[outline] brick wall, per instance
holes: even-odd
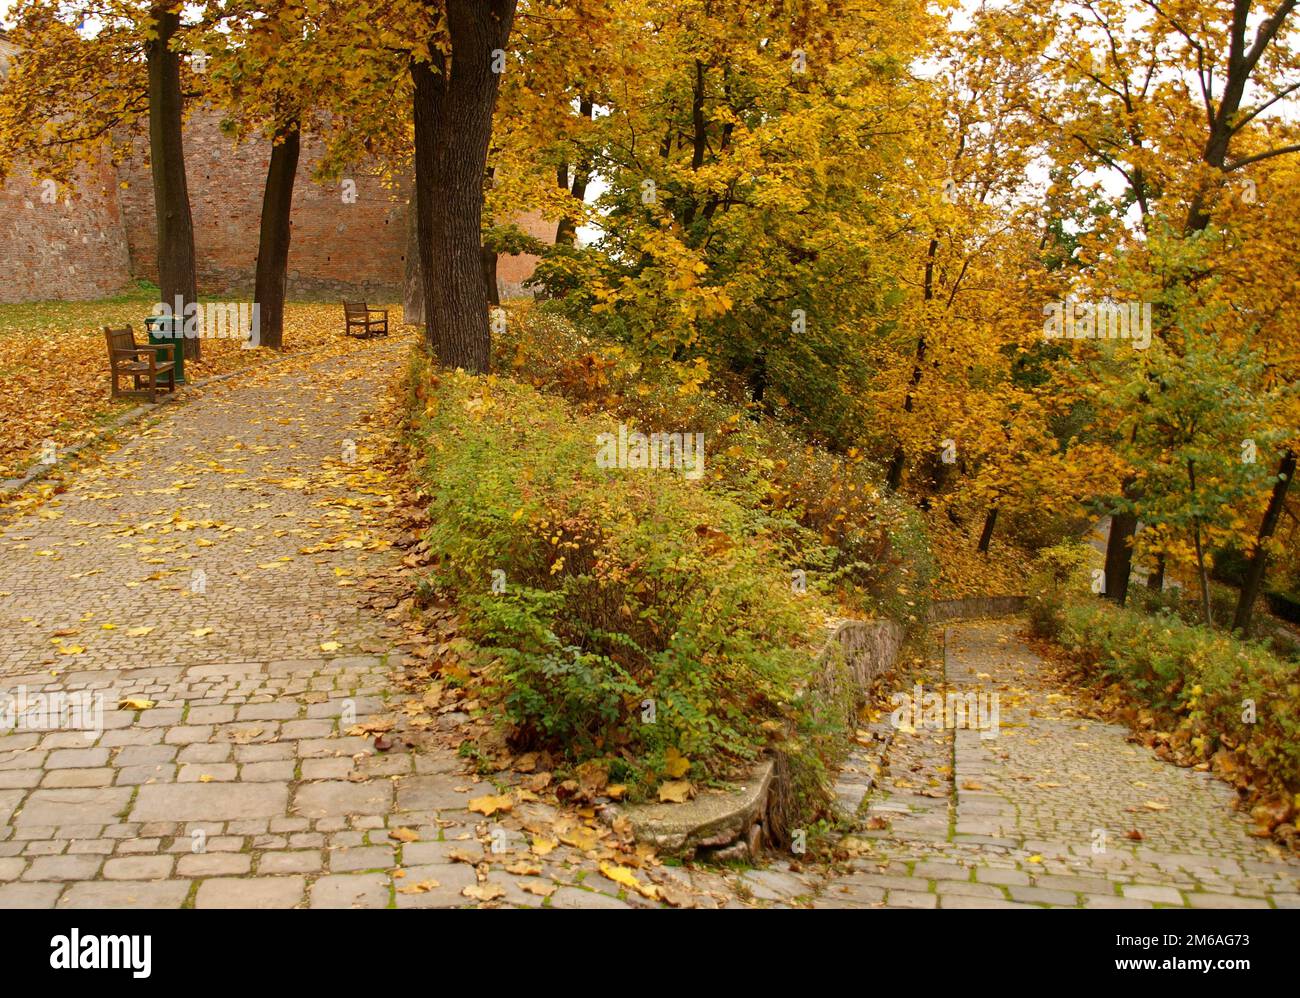
[[[79,169],[74,185],[50,185],[20,162],[0,186],[0,302],[91,299],[111,294],[129,282],[130,274],[123,223],[118,204],[115,174],[106,164]],[[14,47],[0,38],[0,86],[8,70]]]
[[[100,298],[124,287],[133,277],[157,281],[154,209],[147,143],[139,141],[134,154],[115,171],[107,165],[84,171],[75,187],[59,190],[57,204],[43,204],[37,179],[17,170],[0,189],[0,302]],[[388,188],[376,174],[361,168],[326,186],[313,181],[310,176],[319,156],[319,142],[304,138],[294,193],[288,287],[290,298],[362,297],[372,300],[400,301],[405,264],[408,184]],[[251,140],[238,145],[219,131],[219,113],[198,107],[185,124],[185,156],[194,225],[199,293],[247,298],[253,290],[262,197],[271,148],[269,140]],[[521,283],[534,271],[535,257],[501,257],[497,269],[504,296],[523,294]],[[525,215],[520,226],[542,239],[553,238],[555,223]],[[355,182],[355,199],[343,197],[343,179]],[[6,44],[0,39],[0,73],[3,77]]]
[[[406,190],[388,190],[376,176],[359,170],[342,177],[355,183],[356,201],[343,200],[342,180],[328,187],[313,181],[310,175],[319,156],[319,142],[304,138],[294,190],[288,284],[290,298],[336,297],[342,294],[397,300],[400,296],[405,250]],[[218,114],[201,108],[192,114],[185,125],[186,169],[193,217],[200,293],[251,296],[254,279],[262,198],[271,149],[270,140],[258,139],[238,144],[220,132]],[[124,185],[121,194],[133,273],[156,281],[154,217],[148,150],[144,144],[120,172]]]
[[[123,221],[116,194],[116,179],[110,166],[105,165],[80,169],[75,185],[43,186],[45,180],[19,165],[0,187],[0,303],[51,300],[84,300],[107,296],[122,289],[131,279]],[[53,196],[53,204],[42,199]]]
[[[502,298],[525,296],[532,293],[523,289],[522,282],[532,275],[538,261],[537,257],[530,254],[521,254],[512,256],[502,256],[498,259],[497,270],[498,284]],[[543,218],[538,213],[529,213],[519,217],[516,222],[520,229],[534,237],[549,243],[554,239],[557,223]]]

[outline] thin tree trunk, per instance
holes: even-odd
[[[1162,592],[1164,588],[1164,582],[1166,567],[1166,558],[1164,554],[1158,554],[1156,561],[1156,566],[1153,572],[1148,576],[1147,585],[1149,589]]]
[[[416,165],[420,220],[421,264],[425,264],[426,336],[444,366],[485,374],[490,364],[490,335],[483,275],[481,218],[488,151],[501,74],[493,72],[493,52],[507,46],[517,0],[445,0],[445,21],[450,41],[450,60],[434,51],[433,62],[412,64],[415,95]],[[441,8],[443,4],[425,0],[426,6]]]
[[[178,297],[185,308],[192,304],[197,308],[197,285],[193,227],[185,172],[182,131],[183,101],[180,85],[179,54],[169,49],[169,43],[180,27],[180,9],[168,3],[155,3],[150,10],[156,34],[146,44],[149,102],[150,156],[156,218],[156,246],[161,300],[173,309]],[[197,361],[201,354],[197,337],[184,339],[184,356]]]
[[[257,305],[260,325],[259,344],[278,350],[283,349],[283,322],[287,283],[287,269],[291,238],[291,214],[293,194],[300,149],[300,130],[298,122],[294,121],[284,126],[276,137],[271,154],[264,194],[260,223],[259,246],[256,267],[254,301]]]
[[[1206,626],[1212,626],[1212,618],[1207,575],[1200,529],[1200,517],[1192,517],[1194,547],[1197,560],[1199,585],[1201,597],[1203,617]],[[1190,459],[1187,464],[1189,479],[1189,487],[1192,501],[1195,501],[1196,486],[1194,462]]]
[[[415,201],[417,244],[417,263],[421,281],[422,317],[425,347],[431,354],[438,352],[437,327],[434,317],[435,287],[433,273],[434,239],[433,202],[436,187],[435,174],[438,169],[438,120],[442,115],[441,105],[444,99],[445,58],[439,50],[431,47],[431,62],[412,61],[411,68],[414,91],[414,131]]]
[[[1281,516],[1290,484],[1295,475],[1297,464],[1297,454],[1288,448],[1281,461],[1276,481],[1260,527],[1234,616],[1233,629],[1244,633],[1248,632],[1253,612],[1253,605],[1258,596],[1264,578],[1267,559],[1266,541],[1273,535]]]
[[[978,544],[977,549],[978,553],[987,553],[995,525],[998,514],[998,506],[993,506],[988,510]]]
[[[489,306],[500,306],[500,299],[497,271],[499,254],[488,245],[482,245],[481,250],[481,262],[485,293]]]
[[[407,215],[407,239],[405,259],[403,314],[404,322],[411,325],[423,326],[425,321],[424,316],[424,294],[423,271],[420,265],[420,244],[418,234],[418,194],[413,180]]]
[[[923,375],[923,365],[927,351],[927,343],[924,332],[917,339],[914,365],[903,407],[905,413],[912,412],[914,405],[914,395]],[[939,240],[932,237],[928,247],[923,282],[923,300],[928,302],[932,300],[934,295],[934,272]],[[897,490],[901,484],[906,461],[906,452],[900,441],[896,446],[886,476],[886,485],[892,490]]]
[[[1201,539],[1200,524],[1199,518],[1193,518],[1194,545],[1198,564],[1198,578],[1201,598],[1203,618],[1207,626],[1213,625],[1208,584],[1208,578]]]
[[[590,179],[591,161],[590,156],[583,156],[579,161],[574,172],[571,189],[568,183],[568,165],[563,163],[557,173],[557,179],[561,178],[559,170],[563,170],[563,177],[559,186],[568,188],[571,196],[580,203],[585,201],[586,190]],[[576,220],[573,216],[565,215],[558,223],[555,238],[556,245],[574,245],[576,238]],[[593,103],[588,99],[580,98],[580,114],[585,120],[591,118],[593,111]]]
[[[695,77],[692,98],[692,154],[691,169],[696,172],[703,166],[707,147],[707,120],[704,112],[705,96],[706,64],[697,58],[694,63],[695,69]],[[697,206],[693,193],[686,201],[682,217],[682,227],[689,229],[695,218]]]

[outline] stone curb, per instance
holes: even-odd
[[[775,773],[774,761],[770,757],[757,764],[740,787],[732,791],[710,790],[681,805],[657,803],[614,806],[605,810],[613,816],[625,816],[631,823],[635,838],[670,854],[689,855],[699,848],[722,847],[739,841],[750,843],[751,857],[757,859],[755,844],[760,841]],[[830,624],[830,633],[814,661],[822,665],[821,677],[829,684],[835,683],[835,670],[826,664],[833,647],[841,646],[852,681],[854,703],[861,703],[878,680],[893,667],[908,631],[901,623],[888,619],[849,619]],[[968,597],[932,603],[926,617],[926,624],[1016,614],[1025,607],[1025,596]]]
[[[738,840],[757,822],[762,821],[775,770],[774,761],[766,759],[756,765],[749,777],[739,789],[729,791],[714,789],[705,791],[684,804],[655,803],[621,806],[616,811],[631,820],[636,840],[652,844],[660,851],[672,854],[687,853],[701,847],[723,846]]]

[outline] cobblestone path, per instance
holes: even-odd
[[[520,793],[515,777],[480,778],[449,749],[383,751],[348,729],[394,709],[403,635],[400,618],[372,596],[401,560],[374,513],[387,483],[366,473],[369,416],[406,347],[396,340],[339,358],[295,358],[190,392],[184,404],[164,407],[119,450],[69,473],[60,492],[0,524],[0,707],[23,697],[24,722],[0,737],[0,907],[436,907],[485,903],[553,907],[728,906],[1296,906],[1298,867],[1253,838],[1226,805],[1230,792],[1210,778],[1162,763],[1110,726],[1069,716],[1068,701],[1037,681],[1038,661],[1012,638],[1013,622],[950,626],[942,662],[907,679],[999,693],[1002,728],[995,740],[971,731],[902,731],[893,740],[882,785],[864,801],[851,872],[828,880],[790,856],[749,871],[646,865],[635,874],[653,890],[633,890],[601,840],[608,832]],[[42,730],[41,705],[56,695],[103,707],[98,731]],[[841,775],[842,796],[856,806],[875,765],[864,749]],[[472,799],[502,792],[512,783],[516,805],[488,819],[469,810]]]
[[[996,738],[982,738],[976,730],[901,729],[887,752],[887,772],[864,804],[857,839],[863,846],[852,873],[832,880],[818,896],[816,906],[953,907],[1300,907],[1300,865],[1266,841],[1249,836],[1246,818],[1228,807],[1234,792],[1212,776],[1164,763],[1143,747],[1126,741],[1127,729],[1074,715],[1072,700],[1041,675],[1042,662],[1015,637],[1016,621],[969,622],[940,629],[942,659],[913,677],[926,690],[968,692],[998,695],[1000,731]]]
[[[54,693],[102,701],[102,732],[15,729],[0,735],[0,907],[226,906],[405,907],[478,903],[461,892],[483,879],[463,854],[481,852],[482,818],[465,809],[471,798],[495,792],[448,751],[377,753],[372,737],[348,737],[347,728],[384,710],[399,631],[361,598],[371,576],[392,569],[398,556],[364,518],[367,500],[345,474],[366,447],[365,417],[404,355],[404,343],[391,342],[340,358],[286,361],[217,385],[191,390],[185,404],[161,408],[149,426],[104,461],[70,473],[65,492],[0,526],[0,693],[23,698],[29,711]],[[545,882],[529,866],[501,882],[502,901],[527,905],[627,904],[592,890],[608,884],[562,846],[547,863]],[[390,838],[395,827],[410,829],[416,842]]]

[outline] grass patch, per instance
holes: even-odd
[[[800,571],[807,586],[832,598],[851,616],[888,616],[908,624],[922,620],[935,571],[924,523],[912,506],[882,488],[883,471],[856,449],[837,454],[812,443],[756,406],[740,386],[708,369],[704,362],[680,363],[647,360],[626,346],[587,336],[553,307],[512,302],[505,332],[494,337],[495,368],[550,395],[562,396],[580,412],[601,418],[607,432],[623,421],[630,430],[703,433],[708,447],[704,479],[711,490],[728,496],[744,508],[761,511],[789,572]]]

